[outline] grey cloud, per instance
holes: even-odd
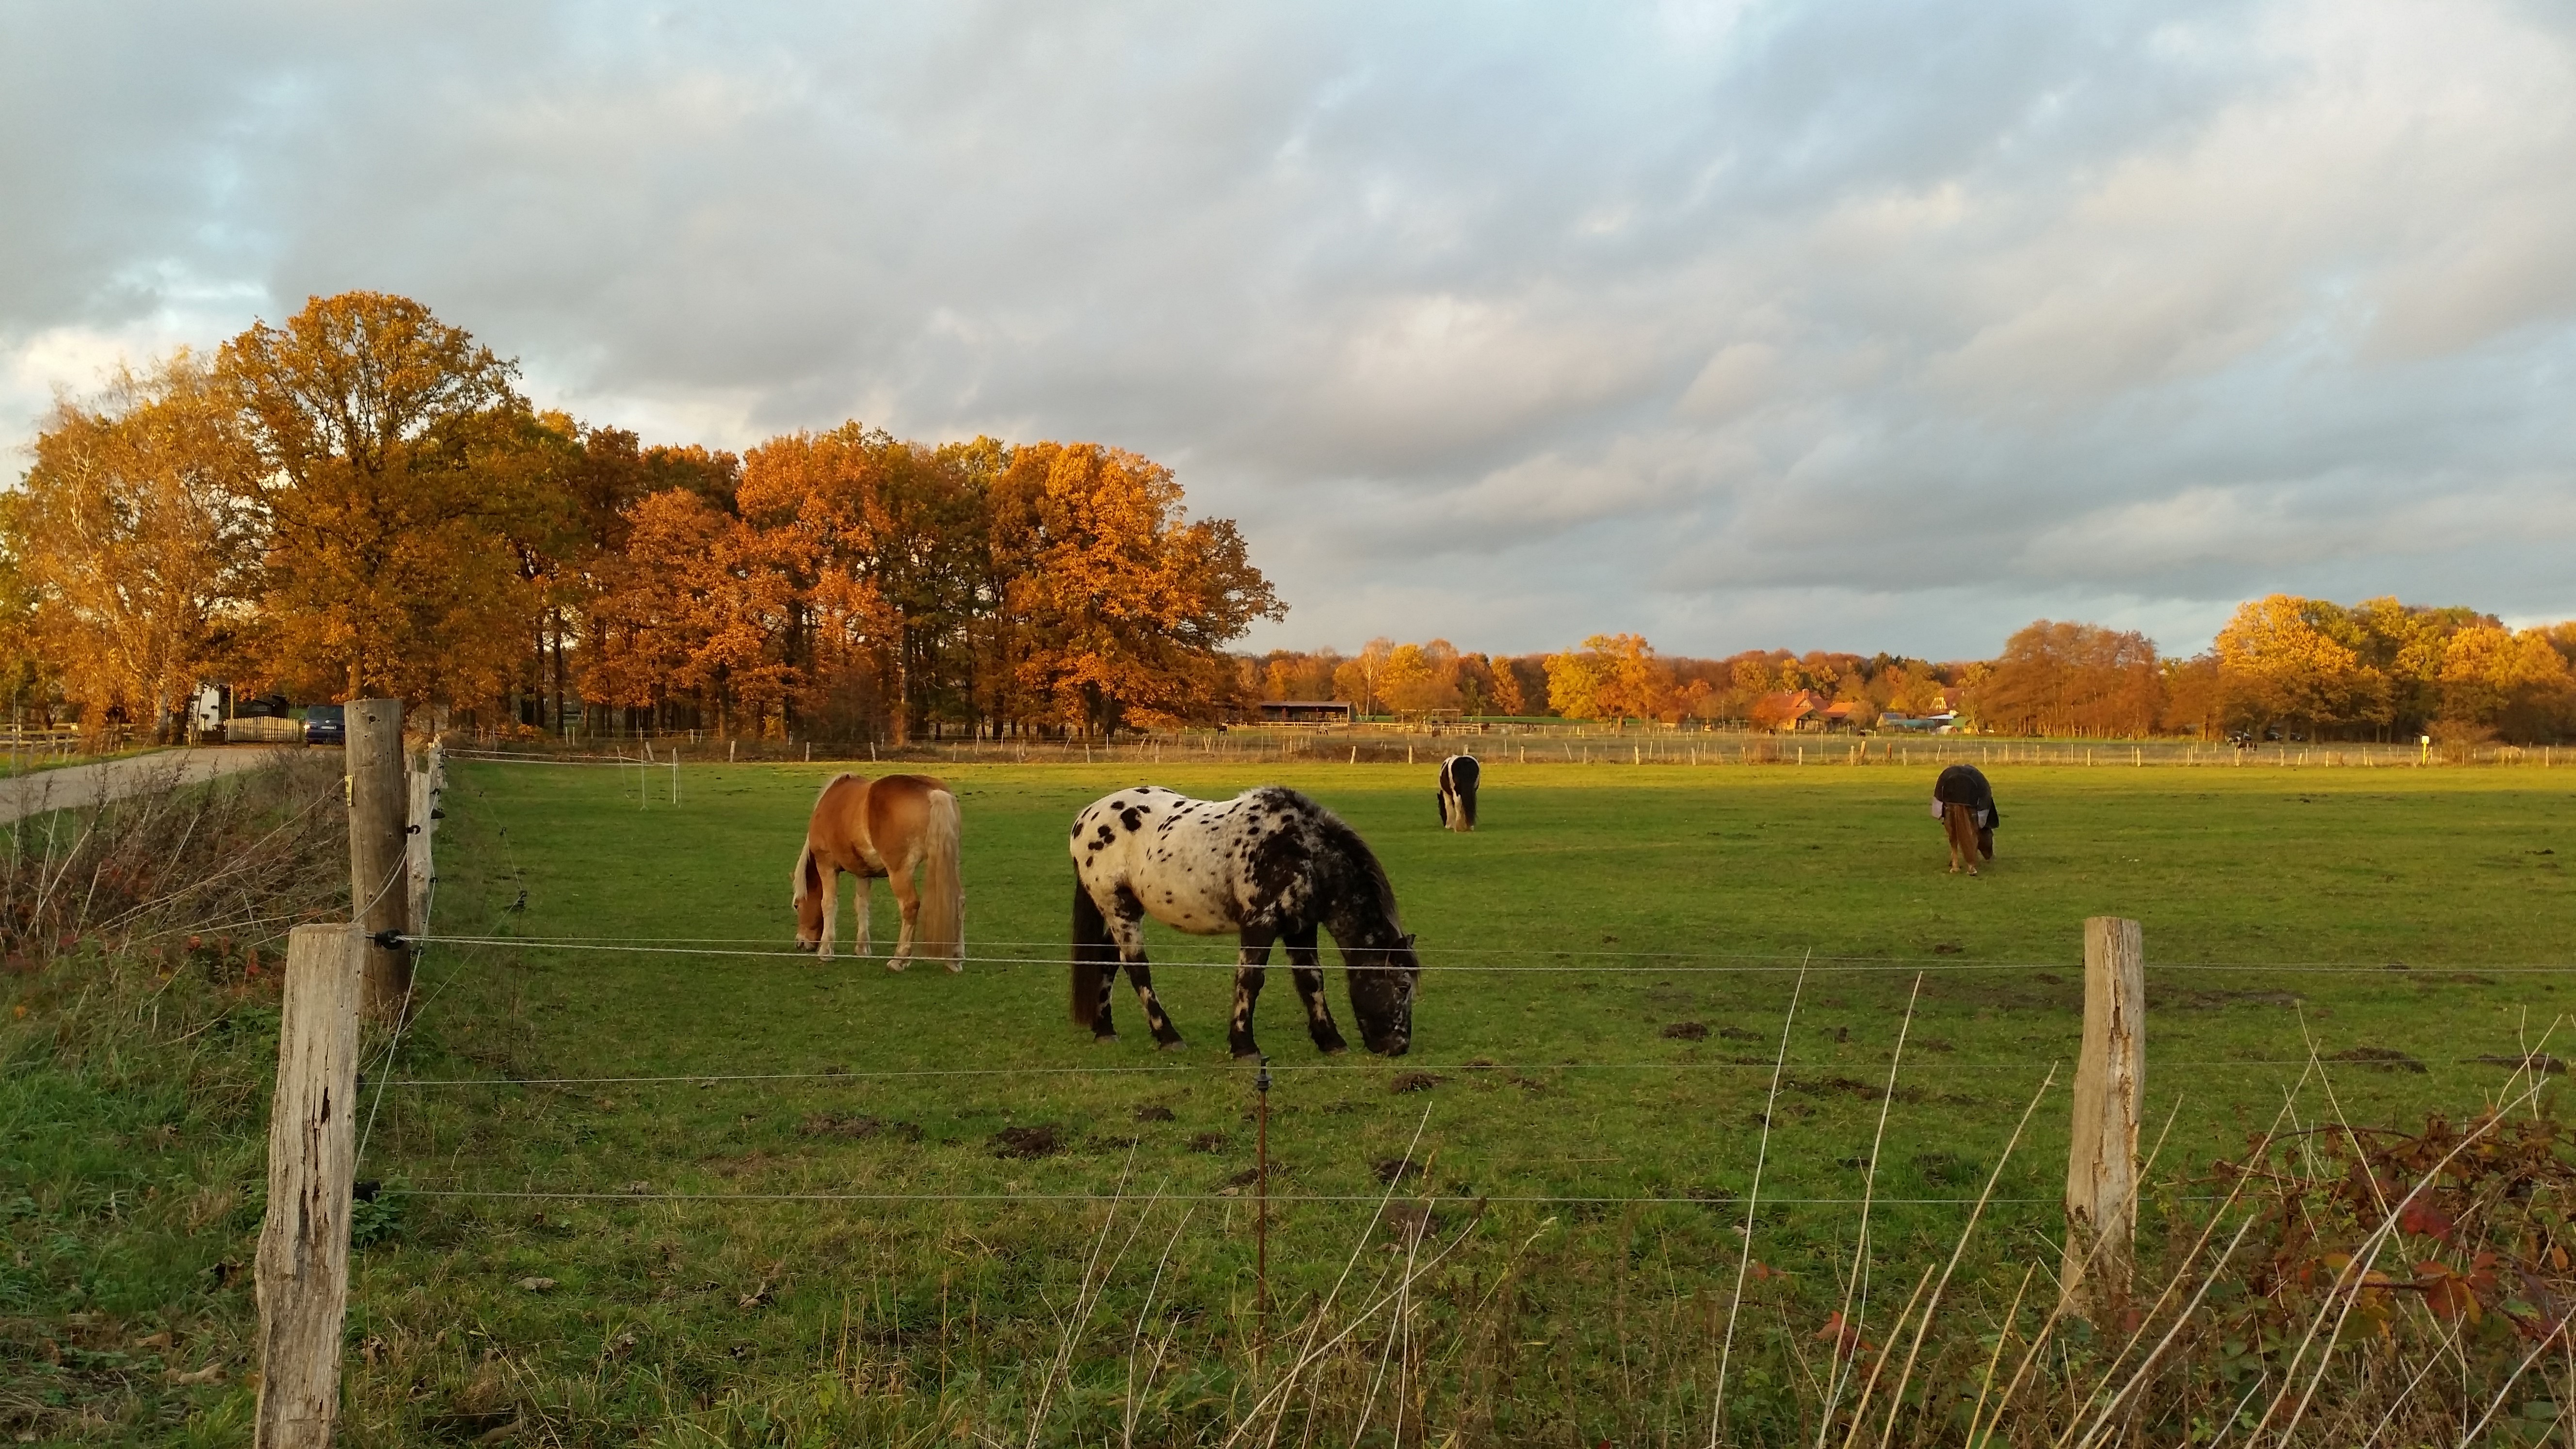
[[[2275,587],[2449,598],[2525,614],[2576,611],[2556,555],[2574,531],[2576,286],[2562,260],[2576,234],[2576,35],[2545,5],[2337,3],[1727,3],[1574,13],[1549,7],[823,6],[51,6],[0,2],[0,187],[0,300],[0,437],[25,436],[49,375],[117,348],[212,340],[317,293],[364,285],[412,293],[527,363],[532,389],[591,417],[726,445],[855,415],[914,435],[1098,438],[1174,462],[1201,510],[1237,515],[1297,612],[1260,641],[1351,644],[1382,631],[1525,649],[1622,628],[1695,652],[1778,642],[1970,654],[2041,612],[2151,627],[2189,647],[2242,595]]]

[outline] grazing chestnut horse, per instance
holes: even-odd
[[[1475,829],[1477,815],[1477,792],[1481,768],[1474,757],[1463,754],[1446,758],[1441,764],[1437,799],[1444,828],[1454,832],[1469,832]]]
[[[823,786],[812,812],[806,842],[794,868],[792,901],[798,918],[798,945],[829,959],[834,953],[840,874],[856,876],[857,954],[864,958],[870,945],[870,881],[885,876],[899,907],[901,930],[888,969],[902,970],[916,955],[944,961],[952,972],[963,970],[960,808],[948,787],[936,777],[898,774],[872,780],[842,773]],[[913,879],[916,868],[922,873],[918,891]]]
[[[1251,1024],[1273,941],[1283,941],[1314,1044],[1328,1054],[1346,1050],[1329,1008],[1317,950],[1318,928],[1329,929],[1344,958],[1347,988],[1357,1025],[1370,1051],[1396,1057],[1408,1051],[1420,965],[1385,872],[1357,833],[1328,810],[1294,790],[1276,785],[1255,788],[1229,801],[1196,800],[1159,787],[1127,788],[1092,804],[1076,817],[1069,846],[1075,870],[1070,1018],[1103,1042],[1115,1039],[1110,1001],[1116,973],[1125,966],[1159,1048],[1178,1049],[1184,1042],[1154,993],[1144,950],[1143,923],[1147,915],[1190,934],[1239,933],[1230,1047],[1236,1058],[1259,1056]]]
[[[1943,821],[1951,852],[1950,873],[1958,873],[1964,864],[1967,873],[1975,876],[1979,859],[1994,859],[1993,832],[2000,819],[1990,786],[1983,774],[1972,766],[1959,764],[1946,767],[1936,780],[1932,812]]]

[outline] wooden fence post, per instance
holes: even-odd
[[[345,712],[354,919],[371,939],[385,932],[408,933],[410,896],[406,888],[408,804],[400,700],[383,699],[350,700]],[[370,940],[365,949],[363,1004],[369,1015],[388,1019],[400,1013],[410,990],[411,956],[408,946],[383,947]]]
[[[2099,1324],[2126,1304],[2130,1283],[2138,1172],[2136,1158],[2144,1092],[2144,992],[2142,934],[2138,921],[2096,916],[2085,923],[2085,1007],[2081,1053],[2075,1079],[2061,1282],[2068,1309]]]
[[[255,1430],[256,1449],[319,1449],[330,1444],[336,1419],[347,1287],[357,1099],[358,1020],[365,939],[355,924],[297,926],[291,933],[285,975],[278,1072],[269,1142],[267,1211],[255,1258],[255,1288],[260,1318],[260,1377]]]
[[[407,927],[418,934],[430,930],[429,913],[430,892],[435,873],[433,839],[441,813],[439,803],[443,790],[443,759],[440,745],[434,739],[420,755],[421,768],[407,774],[407,809],[408,833],[406,837]]]

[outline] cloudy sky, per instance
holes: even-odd
[[[732,446],[853,417],[914,437],[1082,438],[1131,447],[1177,467],[1197,510],[1238,517],[1294,612],[1253,643],[1350,648],[1375,633],[1521,651],[1632,629],[1673,653],[1781,645],[1975,656],[2038,615],[2143,627],[2170,649],[2199,648],[2237,600],[2269,590],[2469,603],[2520,621],[2576,615],[2576,7],[2562,1],[1849,0],[1612,6],[1100,5],[118,4],[0,0],[0,447],[23,446],[55,388],[94,388],[104,367],[286,316],[308,295],[361,287],[408,293],[522,362],[533,398],[655,439]]]

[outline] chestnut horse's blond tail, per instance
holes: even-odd
[[[915,956],[961,964],[964,954],[962,934],[963,895],[960,865],[961,835],[960,809],[953,793],[939,788],[926,794],[927,821],[921,848],[923,862],[914,946]]]
[[[1953,871],[1963,863],[1971,874],[1975,873],[1979,857],[1979,837],[1972,810],[1963,804],[1949,803],[1944,806],[1944,826],[1953,856]]]
[[[801,909],[808,894],[820,888],[820,872],[815,866],[813,849],[810,837],[800,851],[793,871],[792,880],[791,907]]]

